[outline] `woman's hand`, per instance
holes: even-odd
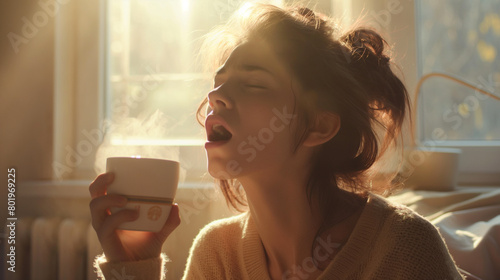
[[[116,229],[122,222],[132,221],[138,218],[138,210],[125,209],[111,214],[109,209],[112,207],[121,207],[125,206],[127,199],[123,196],[112,194],[107,194],[107,188],[114,179],[113,173],[102,173],[90,184],[89,189],[92,199],[90,203],[90,207],[92,219],[92,225],[96,232],[107,260],[111,262],[126,261],[134,261],[158,257],[160,256],[162,245],[166,239],[180,223],[179,210],[177,203],[173,205],[169,216],[164,226],[160,232],[131,231]]]

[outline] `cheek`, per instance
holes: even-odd
[[[241,111],[241,122],[242,132],[240,141],[249,140],[251,139],[259,149],[264,150],[263,146],[268,147],[266,152],[271,152],[280,148],[290,147],[293,137],[293,131],[294,117],[292,113],[291,105],[278,102],[270,102],[266,104],[261,103],[254,106],[246,106],[244,110]]]
[[[239,154],[248,155],[247,162],[258,160],[258,162],[263,159],[272,161],[275,159],[282,158],[286,156],[290,153],[292,144],[292,135],[290,125],[282,121],[279,117],[274,114],[266,114],[265,116],[261,115],[246,126],[247,127],[239,139],[241,145],[238,146],[238,150]]]
[[[266,108],[265,110],[254,111],[253,113],[248,113],[248,117],[242,119],[242,130],[244,138],[257,139],[259,143],[267,145],[272,144],[277,141],[282,142],[284,134],[289,130],[289,125],[280,120],[278,116],[270,109]]]

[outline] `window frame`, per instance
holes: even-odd
[[[61,7],[55,18],[55,58],[54,69],[55,73],[54,108],[54,126],[53,179],[58,180],[87,179],[95,177],[93,169],[95,152],[100,142],[100,133],[103,127],[103,105],[101,101],[104,93],[103,84],[103,66],[102,51],[104,47],[104,34],[102,26],[103,1],[97,0],[78,0],[65,2]]]

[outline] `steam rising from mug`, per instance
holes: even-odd
[[[158,139],[163,139],[167,136],[168,121],[164,114],[158,110],[150,115],[143,114],[136,118],[126,117],[118,119],[114,119],[108,127],[107,131],[102,143],[97,150],[94,168],[97,174],[105,172],[106,166],[106,159],[110,157],[135,157],[165,159],[175,161],[179,161],[179,148],[162,144]],[[182,182],[185,175],[185,170],[180,169],[180,181]]]

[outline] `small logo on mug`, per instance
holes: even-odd
[[[155,221],[159,219],[161,215],[162,211],[162,209],[158,206],[153,206],[149,208],[147,215],[149,219]]]

